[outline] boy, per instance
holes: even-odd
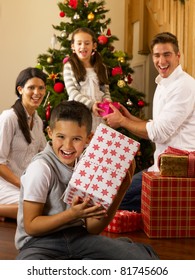
[[[124,180],[116,198],[107,212],[100,205],[88,206],[89,199],[87,197],[84,201],[80,201],[78,197],[75,197],[71,206],[67,206],[63,201],[63,194],[70,179],[76,162],[84,150],[85,145],[89,143],[92,136],[91,132],[92,118],[90,110],[84,104],[74,101],[61,102],[52,112],[48,132],[50,139],[44,151],[36,155],[21,178],[21,193],[18,216],[16,236],[15,238],[16,246],[20,251],[17,259],[103,259],[159,259],[149,246],[117,240],[98,235],[108,224],[114,215],[130,182],[130,177],[129,172]],[[132,164],[131,174],[134,168]]]

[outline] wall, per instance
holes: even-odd
[[[63,20],[59,16],[59,9],[57,5],[59,1],[41,0],[28,0],[12,1],[0,0],[0,34],[1,38],[0,47],[0,57],[1,67],[0,84],[1,88],[0,97],[0,112],[5,109],[11,106],[15,100],[16,97],[14,88],[15,86],[15,81],[17,76],[21,70],[29,66],[35,66],[37,61],[36,61],[38,54],[45,53],[50,46],[50,41],[52,36],[55,31],[51,25],[57,25]],[[110,10],[106,15],[111,18],[111,24],[110,26],[112,34],[118,37],[120,39],[115,44],[116,49],[124,49],[124,0],[107,0],[104,8]]]
[[[145,94],[145,99],[148,105],[148,106],[144,107],[144,117],[147,119],[152,118],[152,105],[154,92],[156,88],[155,79],[158,73],[153,64],[151,55],[140,55],[138,51],[139,49],[139,42],[140,25],[139,21],[135,21],[133,25],[132,40],[133,44],[132,45],[132,54],[133,54],[131,62],[131,66],[134,70],[133,79],[131,86],[137,89]]]

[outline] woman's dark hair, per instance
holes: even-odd
[[[99,82],[100,85],[109,84],[106,66],[103,63],[100,53],[95,50],[93,55],[91,55],[91,57],[90,62],[93,67],[95,72],[97,75]],[[70,57],[69,61],[72,67],[76,79],[78,83],[85,80],[86,72],[86,70],[83,64],[79,59],[75,52]],[[97,40],[94,32],[90,29],[85,27],[82,27],[75,30],[72,35],[71,44],[75,43],[74,42],[74,36],[79,33],[82,32],[89,34],[92,38],[93,43],[97,43]]]
[[[40,78],[44,83],[46,86],[47,75],[41,70],[37,68],[28,67],[20,72],[17,78],[15,86],[15,92],[18,97],[18,98],[12,107],[18,118],[18,123],[21,130],[28,144],[32,143],[31,142],[31,138],[29,126],[27,120],[27,116],[24,108],[22,104],[22,96],[19,92],[17,88],[18,88],[18,86],[24,87],[27,81],[35,77]]]
[[[72,100],[74,101],[63,101],[60,103],[52,110],[49,125],[52,130],[55,128],[56,122],[61,120],[68,121],[72,121],[78,123],[79,126],[85,126],[87,131],[88,136],[91,132],[92,126],[92,114],[90,110],[87,106],[80,102],[76,101]]]
[[[155,35],[151,43],[151,50],[153,53],[153,49],[156,44],[158,44],[163,43],[163,44],[167,43],[171,43],[173,46],[175,53],[178,53],[179,51],[179,47],[178,40],[176,36],[169,32],[164,32],[160,33],[157,33],[159,34]]]

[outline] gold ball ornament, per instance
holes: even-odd
[[[119,80],[117,84],[118,87],[123,88],[125,85],[125,81],[123,80]]]
[[[125,58],[123,57],[119,57],[118,60],[120,63],[124,63],[125,62]]]
[[[91,12],[87,15],[89,16],[87,17],[89,21],[95,20],[94,19],[95,15]]]
[[[51,64],[53,61],[53,57],[49,56],[47,59],[47,63]]]

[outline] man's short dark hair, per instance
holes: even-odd
[[[153,53],[153,49],[156,44],[160,44],[160,43],[164,44],[165,43],[171,43],[173,46],[175,53],[178,53],[179,51],[179,47],[178,40],[176,36],[169,32],[164,32],[160,33],[157,33],[159,34],[155,35],[151,43],[151,50]]]

